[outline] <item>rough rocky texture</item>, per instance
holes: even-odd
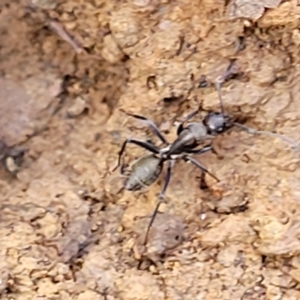
[[[67,299],[156,299],[299,299],[300,266],[299,259],[300,239],[300,191],[299,150],[284,140],[266,135],[252,135],[236,128],[213,140],[219,156],[209,153],[197,157],[222,181],[218,183],[206,175],[207,189],[200,189],[200,171],[190,164],[179,162],[175,166],[165,203],[154,225],[146,251],[138,244],[163,184],[165,171],[154,185],[139,193],[122,190],[123,177],[114,169],[119,148],[126,137],[156,140],[144,125],[122,113],[120,109],[144,115],[154,120],[165,133],[170,142],[176,138],[176,122],[198,107],[201,100],[205,109],[219,110],[220,106],[214,84],[224,73],[234,58],[237,77],[223,84],[222,93],[226,111],[241,115],[248,125],[260,130],[275,131],[299,142],[300,134],[299,7],[295,1],[224,1],[199,0],[163,1],[150,0],[122,2],[106,1],[0,1],[0,130],[1,156],[6,158],[0,170],[0,287],[1,299]],[[6,164],[17,157],[12,155],[22,148],[27,149],[17,172],[11,172]],[[137,271],[140,256],[164,262]],[[144,153],[142,149],[130,145],[125,158],[129,163]]]

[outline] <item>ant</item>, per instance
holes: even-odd
[[[161,148],[149,142],[129,138],[125,140],[118,154],[118,163],[113,171],[120,167],[121,174],[127,176],[124,186],[125,190],[134,191],[140,190],[144,187],[152,185],[160,175],[163,169],[164,163],[168,161],[168,165],[164,185],[159,195],[159,200],[152,216],[146,232],[144,244],[146,244],[149,232],[160,206],[164,199],[171,177],[171,171],[177,159],[182,159],[186,162],[190,162],[219,182],[220,180],[199,162],[190,156],[192,154],[201,154],[213,150],[211,146],[206,146],[199,149],[195,149],[196,144],[190,145],[187,143],[179,143],[179,147],[172,148],[174,144],[170,144],[158,128],[153,121],[139,115],[129,113],[122,110],[125,114],[146,122],[151,128],[155,134],[166,147],[165,148]],[[127,167],[123,162],[122,157],[128,143],[132,143],[145,149],[152,153],[152,154],[140,157],[132,166],[130,171]],[[183,128],[183,123],[194,117],[195,111],[185,118],[178,127]],[[175,140],[178,141],[179,137]]]
[[[158,212],[160,206],[164,199],[166,191],[170,181],[171,175],[171,171],[177,159],[183,159],[184,161],[192,163],[219,182],[218,178],[207,170],[203,165],[193,158],[188,154],[200,154],[213,150],[211,145],[196,149],[201,142],[206,140],[209,137],[213,137],[221,134],[235,126],[247,131],[252,134],[263,134],[282,138],[284,140],[295,145],[295,142],[288,138],[279,134],[265,131],[260,131],[241,124],[235,121],[233,116],[226,113],[223,105],[223,101],[221,93],[221,83],[224,82],[225,74],[222,79],[216,82],[215,85],[220,103],[221,112],[206,111],[206,115],[201,122],[188,122],[185,127],[184,124],[196,116],[202,108],[202,105],[195,111],[189,114],[179,125],[177,129],[177,137],[173,143],[169,143],[153,121],[139,115],[128,113],[122,110],[126,114],[147,123],[151,128],[154,133],[166,147],[160,148],[149,142],[129,138],[125,140],[119,152],[118,164],[114,170],[121,165],[121,170],[121,174],[129,176],[125,183],[125,189],[130,190],[139,190],[144,186],[149,186],[154,183],[161,173],[163,168],[163,164],[167,161],[168,167],[164,186],[159,196],[159,200],[151,217],[145,236],[144,245],[147,243],[148,235],[151,227]],[[121,164],[122,156],[128,143],[135,144],[153,153],[139,158],[133,165],[130,173],[126,172],[126,167],[123,163]]]

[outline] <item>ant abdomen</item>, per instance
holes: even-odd
[[[147,187],[151,185],[156,181],[160,174],[162,170],[163,166],[162,160],[154,155],[147,155],[140,158],[133,164],[131,173],[125,182],[125,189],[131,191],[136,191],[142,189],[143,187]]]

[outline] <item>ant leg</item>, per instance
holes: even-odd
[[[204,172],[208,174],[217,181],[219,182],[220,181],[215,175],[208,171],[208,169],[207,169],[200,163],[198,161],[187,155],[186,155],[182,157],[186,162],[189,161],[199,168]]]
[[[139,146],[153,153],[158,154],[160,153],[160,149],[156,146],[150,143],[143,141],[142,141],[135,139],[126,139],[123,144],[118,154],[118,163],[116,167],[112,170],[115,171],[121,164],[121,162],[122,156],[125,150],[128,143],[131,143]]]
[[[218,153],[215,148],[211,145],[212,146],[207,146],[200,149],[184,149],[183,151],[184,153],[193,154],[201,154],[209,151],[213,151],[211,152],[216,155],[219,159],[224,157]]]
[[[183,149],[183,152],[185,152],[189,154],[200,154],[205,153],[209,151],[213,151],[213,147],[211,146],[206,146],[200,149]]]
[[[130,175],[130,173],[127,168],[129,166],[123,163],[125,162],[122,162],[120,169],[120,171],[121,175],[128,176]]]
[[[298,143],[292,139],[289,138],[283,135],[276,133],[265,131],[256,130],[256,129],[246,126],[236,122],[231,123],[235,126],[240,128],[246,131],[251,134],[270,135],[268,136],[277,137],[285,141],[293,146],[294,148],[299,149],[299,143]]]
[[[156,216],[158,212],[158,210],[160,206],[164,200],[165,194],[168,186],[170,182],[171,176],[171,171],[173,167],[175,162],[174,160],[170,160],[169,162],[168,160],[168,168],[167,170],[165,182],[162,190],[159,196],[159,199],[154,211],[152,215],[146,232],[144,241],[144,245],[146,245],[147,242],[150,229],[152,226]]]
[[[200,111],[202,108],[202,104],[200,104],[197,110],[196,110],[192,112],[183,119],[180,123],[177,129],[177,135],[178,135],[182,132],[184,128],[183,127],[184,123],[189,120],[196,116]]]
[[[148,126],[152,129],[154,133],[164,144],[169,145],[169,143],[160,131],[156,125],[153,121],[145,117],[138,115],[129,113],[123,110],[120,110],[129,116],[133,117],[135,118],[146,122]]]
[[[183,123],[191,119],[198,114],[201,108],[201,106],[199,106],[198,109],[192,112],[184,118],[182,122],[180,123]]]

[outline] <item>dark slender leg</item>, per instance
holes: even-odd
[[[204,147],[200,149],[184,149],[183,152],[189,154],[202,154],[206,152],[210,151],[214,154],[217,155],[218,159],[219,158],[224,156],[220,156],[218,152],[212,147],[214,146],[208,146]]]
[[[199,108],[196,110],[192,112],[184,118],[182,122],[180,123],[183,123],[191,119],[196,116],[199,112],[200,110],[200,105]]]
[[[128,176],[130,175],[130,171],[128,171],[127,167],[129,166],[123,163],[125,162],[123,162],[119,165],[121,165],[120,170],[121,175]]]
[[[187,155],[185,156],[183,156],[183,160],[187,161],[185,162],[189,161],[199,168],[204,172],[208,174],[217,181],[219,182],[220,181],[215,175],[208,171],[208,169],[207,169],[200,163],[198,161]]]
[[[128,143],[131,143],[139,146],[153,153],[158,154],[160,153],[160,149],[156,146],[150,143],[143,141],[142,141],[135,139],[126,139],[123,144],[118,154],[118,164],[113,170],[113,171],[117,169],[121,164],[121,162],[122,156],[125,150]]]
[[[165,194],[168,186],[170,182],[171,176],[171,171],[174,165],[175,161],[173,160],[169,160],[168,162],[168,166],[166,176],[164,185],[162,190],[159,196],[158,202],[152,215],[146,232],[144,241],[144,245],[146,245],[147,242],[150,229],[153,224],[153,223],[158,212],[158,210],[161,204],[164,200]]]
[[[202,106],[203,105],[200,105],[197,110],[196,110],[192,112],[187,116],[183,119],[183,120],[179,125],[177,129],[177,135],[178,135],[182,132],[184,123],[189,120],[196,116],[200,111]]]
[[[200,149],[192,149],[186,148],[188,149],[183,149],[184,154],[185,153],[192,154],[201,154],[205,153],[209,151],[213,151],[213,150],[212,146],[206,146]]]
[[[123,110],[121,111],[130,116],[135,118],[146,122],[148,126],[150,126],[153,131],[155,134],[164,144],[169,145],[169,143],[160,131],[156,125],[152,120],[148,119],[145,117],[139,115],[128,113]]]

